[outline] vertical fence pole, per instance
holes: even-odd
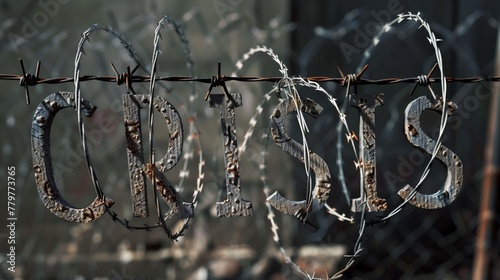
[[[489,279],[492,250],[492,232],[493,222],[495,218],[495,207],[500,172],[500,151],[499,147],[500,143],[500,122],[499,118],[500,102],[500,87],[499,83],[492,83],[492,92],[489,121],[486,144],[485,153],[484,175],[480,203],[478,227],[476,237],[474,262],[473,271],[473,280],[482,280]],[[497,42],[497,46],[495,70],[495,75],[500,75],[500,29],[499,27]]]

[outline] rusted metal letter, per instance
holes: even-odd
[[[375,124],[375,108],[378,106],[383,105],[383,94],[357,94],[352,97],[352,105],[360,110],[359,139],[360,162],[356,164],[361,168],[360,188],[366,192],[366,201],[362,197],[353,199],[351,209],[352,212],[361,212],[363,208],[363,204],[366,202],[366,209],[368,212],[379,211],[383,211],[387,209],[387,204],[386,200],[377,196],[376,167],[376,147]]]
[[[67,221],[83,223],[91,222],[102,216],[106,211],[106,207],[111,207],[114,203],[111,199],[105,196],[101,199],[97,197],[90,206],[83,208],[76,208],[68,203],[62,196],[59,191],[55,181],[51,159],[50,142],[50,132],[52,123],[57,113],[61,110],[70,107],[76,110],[75,94],[70,92],[60,92],[51,94],[40,103],[35,112],[32,123],[31,135],[34,173],[38,192],[45,207],[58,217]],[[81,101],[82,106],[81,111],[83,116],[90,117],[96,111],[96,106],[85,100]]]
[[[252,216],[252,205],[250,201],[247,201],[242,198],[240,181],[238,149],[237,140],[235,114],[234,110],[242,105],[242,99],[241,94],[231,94],[233,101],[226,98],[225,94],[210,94],[209,106],[215,108],[220,108],[221,124],[224,152],[224,162],[225,166],[227,198],[222,202],[217,202],[216,207],[217,217]]]
[[[127,142],[127,150],[133,213],[135,217],[148,217],[146,185],[146,177],[151,179],[153,169],[144,160],[141,131],[140,109],[149,109],[150,95],[123,95],[123,100],[125,131]],[[176,214],[182,218],[193,217],[193,207],[192,203],[184,202],[178,193],[163,173],[173,168],[180,159],[182,153],[183,139],[183,134],[182,123],[178,111],[166,100],[158,96],[154,96],[153,105],[156,111],[162,114],[167,124],[169,134],[168,149],[166,154],[160,160],[155,162],[154,171],[156,187],[158,192],[165,202],[169,205],[171,214]]]
[[[462,162],[456,154],[442,144],[436,156],[437,159],[447,166],[447,177],[443,186],[436,192],[432,194],[424,194],[417,192],[413,198],[409,200],[409,203],[417,207],[425,209],[435,209],[445,207],[455,200],[461,190],[463,179],[463,170]],[[432,154],[437,142],[425,134],[421,128],[420,123],[420,117],[423,111],[428,110],[433,110],[439,113],[442,113],[443,100],[439,100],[434,102],[430,100],[428,96],[422,96],[409,103],[405,111],[405,133],[408,141],[416,147],[429,154]],[[413,190],[413,186],[407,185],[397,193],[405,200]],[[457,109],[457,105],[450,100],[445,104],[449,116]]]
[[[298,201],[288,200],[276,191],[266,200],[276,209],[282,213],[295,216],[302,220],[306,218],[308,213],[314,212],[320,210],[324,205],[329,196],[331,185],[331,177],[329,169],[325,161],[318,155],[312,151],[308,151],[310,158],[310,165],[315,175],[315,185],[312,196],[312,201],[309,206],[307,200]],[[291,99],[285,99],[276,107],[271,117],[271,133],[274,141],[279,147],[292,156],[304,162],[304,149],[303,145],[292,139],[285,130],[285,123],[286,117],[289,113],[297,111],[295,104]],[[317,118],[324,108],[311,99],[300,99],[300,110],[305,113]]]

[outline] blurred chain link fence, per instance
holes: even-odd
[[[35,68],[36,61],[42,61],[40,77],[72,76],[77,45],[82,32],[95,22],[113,27],[131,42],[144,67],[137,74],[149,75],[154,29],[164,13],[180,21],[188,38],[197,78],[217,75],[217,61],[221,61],[223,72],[229,75],[241,55],[256,45],[266,45],[282,58],[291,75],[338,77],[337,66],[345,73],[357,73],[359,65],[370,64],[362,78],[411,77],[428,73],[435,62],[435,56],[418,24],[402,24],[385,36],[378,47],[366,58],[362,54],[373,34],[400,12],[421,12],[439,38],[446,77],[491,76],[495,71],[496,41],[499,25],[498,11],[481,2],[475,5],[460,3],[416,3],[409,1],[390,1],[384,5],[369,3],[345,4],[323,1],[315,3],[220,0],[187,2],[153,1],[148,3],[111,1],[97,5],[77,1],[42,0],[23,3],[2,1],[0,16],[0,73],[20,73],[18,58],[23,58],[28,72]],[[45,208],[38,197],[33,177],[30,136],[30,128],[35,106],[52,92],[75,90],[72,83],[31,87],[31,105],[25,105],[23,88],[11,81],[1,81],[3,100],[0,104],[2,136],[0,156],[2,182],[7,182],[7,166],[16,166],[16,274],[7,270],[8,231],[0,230],[2,279],[301,279],[290,266],[286,265],[272,237],[259,171],[261,153],[268,143],[260,136],[268,130],[268,119],[275,105],[265,106],[241,164],[243,197],[253,202],[253,217],[215,218],[215,202],[221,200],[224,173],[218,113],[201,98],[197,103],[199,128],[206,159],[205,184],[191,227],[179,242],[171,243],[161,231],[129,231],[105,217],[89,224],[72,224],[58,219]],[[352,267],[343,274],[348,279],[470,279],[472,271],[484,168],[485,137],[489,118],[489,104],[493,94],[489,83],[464,84],[449,83],[448,95],[460,108],[450,119],[443,143],[460,157],[464,166],[463,192],[451,205],[439,210],[425,210],[409,206],[387,223],[367,226],[364,237],[365,249]],[[86,121],[92,158],[104,189],[116,202],[113,210],[131,218],[130,196],[121,99],[126,87],[110,83],[82,82],[82,96],[98,106],[96,114]],[[358,86],[359,92],[383,92],[385,104],[377,109],[377,151],[379,196],[387,198],[390,208],[402,202],[396,192],[408,183],[416,183],[429,158],[414,150],[404,137],[403,123],[404,109],[409,102],[428,91],[419,87],[413,95],[408,95],[414,85]],[[320,230],[304,225],[296,219],[275,212],[283,245],[297,265],[318,277],[330,276],[346,265],[358,236],[357,225],[339,221],[336,217],[319,212],[309,218]],[[94,198],[81,147],[75,113],[62,112],[52,129],[51,141],[56,180],[65,198],[79,207],[89,204]],[[336,148],[338,136],[335,128],[338,118],[333,110],[325,110],[317,120],[307,119],[310,130],[309,147],[327,162],[334,177],[329,202],[338,212],[351,214],[339,185]],[[102,33],[95,33],[82,59],[82,75],[113,75],[110,62],[120,69],[133,62],[118,41]],[[303,199],[306,181],[302,165],[269,143],[267,172],[270,187],[297,199]],[[255,109],[272,84],[227,82],[229,91],[242,93],[244,105],[236,110],[238,137],[242,138]],[[163,75],[187,75],[182,47],[174,32],[164,31],[158,72]],[[186,106],[192,87],[203,96],[209,85],[165,82],[158,90],[158,95],[166,98],[178,108]],[[271,59],[257,54],[245,64],[239,75],[280,76],[279,69]],[[359,191],[359,177],[354,165],[352,151],[343,149],[345,179],[352,197]],[[499,219],[497,215],[493,221],[490,279],[499,278]],[[420,190],[432,194],[444,181],[446,168],[434,163],[428,182]],[[197,163],[190,163],[187,184],[181,196],[189,198],[195,186]],[[424,114],[422,120],[425,132],[434,137],[438,128],[439,117]],[[342,103],[346,90],[334,83],[324,83],[324,87]],[[359,115],[355,108],[347,108],[349,126],[358,126]],[[299,88],[300,93],[326,106],[311,89]],[[166,174],[174,184],[179,182],[180,165]],[[155,143],[167,141],[158,124]],[[136,93],[147,93],[147,85],[135,84]],[[300,140],[298,129],[292,125],[293,137]],[[154,216],[137,221],[146,223],[154,221]],[[157,154],[165,154],[166,148],[158,147]],[[0,190],[6,194],[7,185],[2,183]],[[7,208],[6,199],[2,199],[1,208]]]

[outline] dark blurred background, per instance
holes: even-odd
[[[73,77],[74,59],[81,33],[95,23],[112,27],[131,43],[144,68],[138,70],[137,75],[150,75],[154,29],[164,14],[177,20],[183,27],[191,51],[195,77],[210,77],[217,74],[217,62],[221,60],[222,74],[231,75],[240,56],[256,45],[265,45],[273,49],[289,70],[289,75],[340,77],[337,66],[346,74],[358,73],[365,64],[370,64],[362,78],[413,77],[428,73],[436,61],[434,50],[428,43],[426,31],[416,22],[403,21],[382,37],[379,45],[364,59],[363,53],[375,33],[386,23],[404,12],[420,13],[438,37],[446,77],[494,76],[498,44],[500,3],[495,1],[313,1],[253,1],[231,0],[190,1],[40,1],[0,1],[0,74],[20,74],[19,58],[23,59],[27,73],[33,73],[37,60],[42,61],[40,77]],[[30,87],[31,105],[26,105],[23,88],[15,81],[0,80],[2,101],[0,107],[2,136],[0,144],[1,182],[7,181],[7,166],[16,166],[16,273],[8,272],[6,260],[8,230],[1,226],[1,279],[301,279],[300,275],[285,263],[272,237],[260,176],[261,150],[269,150],[266,169],[270,188],[296,200],[305,199],[305,177],[302,164],[262,138],[269,126],[269,116],[279,101],[275,95],[264,106],[254,133],[240,162],[243,197],[253,202],[253,217],[217,218],[214,214],[215,203],[221,200],[224,175],[219,113],[202,100],[209,84],[195,83],[197,124],[205,158],[204,185],[191,227],[178,242],[171,242],[162,230],[130,231],[105,216],[89,224],[72,224],[59,219],[43,206],[36,189],[32,167],[30,129],[35,108],[49,93],[74,90],[74,83]],[[343,276],[347,279],[472,279],[485,167],[485,153],[494,91],[492,83],[448,83],[448,97],[460,107],[446,131],[443,144],[459,156],[464,166],[462,193],[450,206],[436,210],[425,210],[409,206],[386,223],[366,227],[363,253]],[[83,97],[98,106],[96,114],[85,122],[91,136],[91,157],[104,190],[116,203],[112,210],[137,225],[155,222],[154,209],[150,208],[151,218],[132,219],[121,97],[127,88],[111,83],[90,81],[81,83]],[[416,162],[414,148],[405,139],[403,125],[405,107],[411,101],[430,92],[421,86],[410,96],[413,84],[357,86],[360,93],[384,93],[385,104],[376,110],[378,195],[388,199],[390,210],[402,202],[396,192],[407,184],[416,185],[430,156],[422,153]],[[304,225],[295,218],[275,213],[283,246],[298,266],[318,277],[330,276],[345,266],[358,238],[358,225],[340,221],[320,210],[309,218],[320,230]],[[76,113],[64,109],[54,121],[51,137],[52,158],[55,163],[58,187],[66,200],[78,207],[86,207],[95,197],[79,141]],[[339,185],[337,138],[342,137],[343,169],[351,198],[359,196],[359,174],[352,163],[354,156],[343,135],[336,134],[337,113],[324,97],[309,89],[299,88],[300,94],[315,100],[326,109],[317,120],[308,117],[310,148],[326,161],[333,177],[329,205],[350,216],[350,208]],[[118,40],[101,31],[91,35],[82,58],[82,75],[114,75],[110,61],[123,73],[127,65],[136,66]],[[272,89],[273,83],[226,82],[230,91],[242,93],[244,105],[236,110],[238,140],[241,145],[249,123],[264,95]],[[188,75],[182,45],[171,28],[167,26],[162,32],[158,75]],[[159,82],[156,92],[178,108],[187,108],[193,84],[182,82]],[[189,201],[196,186],[198,163],[196,158],[184,164],[184,160],[165,174],[173,184],[180,185],[184,165],[190,171],[183,183],[181,196]],[[492,210],[489,263],[484,269],[489,279],[500,279],[498,216],[498,206]],[[278,64],[264,54],[257,54],[247,61],[237,75],[280,76]],[[446,168],[435,163],[422,189],[425,194],[434,192],[444,183]],[[158,154],[165,154],[168,135],[158,114],[155,138]],[[422,119],[424,131],[433,136],[439,124],[439,114],[425,112]],[[346,89],[334,83],[321,83],[342,105]],[[0,185],[2,226],[6,220],[7,183]],[[355,108],[347,108],[347,121],[357,134],[359,114]],[[296,117],[288,116],[289,131],[295,139],[300,139]],[[147,93],[147,82],[133,86],[137,93]],[[188,113],[179,109],[188,136]],[[403,174],[399,171],[407,162],[411,168]],[[399,175],[401,181],[390,180],[390,173]],[[434,84],[434,92],[439,93],[439,84]],[[173,219],[170,223],[174,228],[179,224]]]

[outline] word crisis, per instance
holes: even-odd
[[[183,145],[183,129],[180,116],[176,108],[166,100],[157,96],[151,97],[145,94],[131,95],[123,95],[124,121],[133,217],[144,217],[148,216],[146,179],[154,180],[157,192],[170,208],[170,212],[182,218],[194,217],[193,204],[184,201],[163,173],[174,167],[181,157]],[[58,217],[71,222],[90,222],[99,218],[114,204],[113,200],[105,196],[96,198],[87,208],[77,208],[68,203],[61,195],[55,181],[51,162],[50,139],[50,132],[53,121],[59,111],[68,108],[76,109],[75,94],[70,92],[58,92],[48,96],[38,105],[33,118],[31,134],[35,180],[40,197],[45,207]],[[217,216],[221,217],[252,216],[252,203],[242,197],[236,129],[236,116],[235,109],[242,105],[242,94],[210,94],[209,99],[209,106],[219,110],[220,114],[227,199],[216,203]],[[359,111],[360,118],[359,133],[359,149],[360,159],[357,165],[361,170],[360,186],[364,195],[352,201],[352,212],[360,212],[364,209],[370,212],[387,210],[387,201],[377,195],[376,164],[375,111],[377,107],[383,104],[383,94],[357,94],[352,96],[351,102]],[[422,194],[408,184],[399,191],[398,195],[416,207],[427,209],[435,209],[447,206],[457,198],[462,186],[462,162],[456,154],[444,145],[439,145],[435,158],[446,166],[447,174],[445,182],[434,194]],[[289,200],[276,191],[266,199],[276,209],[282,213],[295,216],[304,221],[309,213],[319,211],[328,199],[331,188],[331,176],[327,163],[316,153],[308,151],[311,170],[314,172],[315,182],[311,201],[297,201]],[[271,135],[276,145],[293,157],[304,162],[304,146],[290,137],[285,130],[285,121],[288,114],[301,111],[315,118],[321,114],[323,108],[313,100],[304,98],[296,100],[286,99],[278,103],[271,116]],[[428,154],[435,153],[436,141],[425,134],[420,125],[421,114],[427,109],[442,113],[445,105],[447,114],[452,115],[458,107],[452,102],[422,96],[410,102],[406,107],[404,128],[407,140],[414,146]],[[140,110],[148,110],[151,101],[155,110],[161,114],[165,120],[169,133],[168,149],[165,155],[152,166],[144,160],[141,129]],[[86,100],[81,99],[81,116],[91,117],[97,107]]]

